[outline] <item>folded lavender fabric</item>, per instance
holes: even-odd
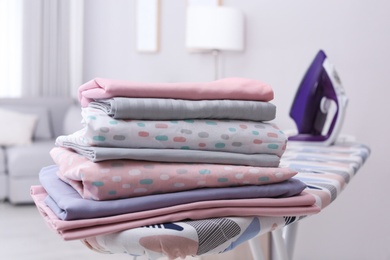
[[[31,186],[31,195],[41,215],[49,226],[49,227],[55,231],[65,240],[83,239],[89,237],[121,231],[142,226],[177,221],[181,221],[187,219],[200,219],[233,216],[303,216],[315,214],[319,212],[320,208],[314,205],[315,201],[315,197],[310,194],[303,192],[299,195],[286,198],[271,198],[241,199],[202,201],[178,205],[157,209],[98,218],[67,221],[59,219],[51,209],[46,205],[45,200],[48,195],[43,186]]]
[[[194,100],[173,99],[147,98],[133,98],[115,97],[111,99],[94,101],[89,104],[90,107],[98,109],[110,116],[116,119],[139,119],[162,120],[187,119],[233,119],[242,120],[265,121],[274,120],[276,113],[276,106],[269,102],[240,100]]]
[[[152,195],[126,199],[107,201],[101,201],[85,200],[70,186],[59,179],[56,174],[58,167],[54,165],[43,168],[39,174],[40,182],[49,195],[44,201],[54,213],[62,220],[68,220],[92,218],[102,217],[148,210],[201,201],[229,199],[262,198],[283,198],[297,195],[302,192],[306,185],[302,182],[292,178],[286,181],[280,183],[267,185],[238,187],[218,188],[207,188],[181,192],[156,195]]]

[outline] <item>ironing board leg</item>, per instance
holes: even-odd
[[[272,236],[273,248],[276,249],[272,252],[274,253],[275,252],[278,260],[289,260],[289,257],[287,251],[285,242],[283,236],[283,229],[278,229],[272,232]],[[275,259],[274,256],[274,254],[272,254],[272,258]]]
[[[258,237],[254,237],[248,241],[249,243],[250,249],[252,254],[253,260],[264,260],[263,252],[260,246],[260,241],[259,243]]]
[[[295,222],[287,226],[282,229],[279,229],[272,232],[272,238],[273,244],[272,251],[273,259],[284,260],[288,260],[292,259],[292,257],[295,245],[296,237],[298,226],[298,222]],[[276,255],[276,257],[274,257],[274,252]]]
[[[292,258],[294,251],[295,246],[296,238],[298,227],[298,221],[295,222],[289,225],[284,228],[284,238],[286,245],[288,255],[292,257],[289,258]]]

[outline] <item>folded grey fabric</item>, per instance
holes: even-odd
[[[292,178],[286,181],[274,184],[270,184],[257,186],[246,186],[222,188],[205,188],[179,192],[145,196],[132,198],[104,201],[98,201],[83,199],[76,190],[69,185],[58,178],[56,174],[59,168],[55,165],[45,167],[40,171],[39,176],[41,184],[49,195],[44,201],[48,206],[60,219],[65,220],[86,219],[104,217],[168,207],[183,204],[201,201],[206,201],[226,199],[275,198],[285,198],[294,196],[299,194],[306,188],[306,184],[296,179]]]
[[[62,141],[59,145],[63,147],[72,149],[79,154],[94,162],[107,160],[124,159],[147,161],[170,162],[203,163],[205,163],[239,165],[244,165],[262,167],[279,167],[280,159],[277,155],[271,154],[245,154],[229,152],[208,151],[194,150],[166,149],[118,148],[105,147],[83,146],[72,142]]]
[[[182,119],[234,119],[260,121],[267,121],[275,119],[276,111],[276,106],[269,102],[253,101],[231,100],[193,100],[171,99],[147,98],[133,98],[115,97],[111,99],[95,101],[90,103],[89,106],[103,111],[110,116],[116,119],[148,119],[159,120]]]

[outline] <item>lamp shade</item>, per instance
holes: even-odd
[[[187,7],[186,41],[186,45],[189,50],[196,51],[219,50],[239,51],[244,49],[244,18],[241,11],[233,8],[221,6],[194,6],[196,5]]]

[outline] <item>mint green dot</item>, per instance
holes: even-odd
[[[176,120],[171,120],[170,123],[174,124],[178,124],[178,121]]]
[[[109,120],[109,124],[115,125],[118,124],[118,121],[114,120],[110,121]]]
[[[210,170],[206,169],[202,169],[198,172],[201,174],[209,174],[212,172]]]
[[[259,132],[254,130],[253,132],[252,130],[252,134],[255,135],[259,135]]]
[[[215,146],[217,148],[224,148],[225,146],[225,144],[223,143],[216,143]]]
[[[106,138],[103,136],[93,136],[93,140],[98,141],[105,141]]]
[[[183,146],[181,147],[180,148],[180,149],[187,150],[191,149],[190,148],[189,146]]]
[[[141,179],[139,183],[142,184],[146,185],[153,184],[153,180],[151,179],[142,179],[142,181]]]
[[[183,121],[189,123],[194,123],[194,120],[191,120],[187,119]]]
[[[145,123],[137,123],[137,125],[141,127],[145,127]]]
[[[278,149],[279,146],[276,144],[268,144],[268,148],[271,149]]]
[[[259,176],[258,181],[262,182],[266,182],[269,181],[269,177],[265,176],[261,177],[260,178]]]
[[[90,115],[89,117],[88,115],[88,119],[95,120],[96,120],[96,116],[94,116]]]
[[[217,125],[217,122],[213,121],[206,121],[205,123],[209,125]]]
[[[98,187],[104,186],[104,182],[96,181],[97,182],[92,182],[92,185]]]
[[[218,178],[218,182],[222,182],[220,183],[224,182],[228,182],[228,178]]]
[[[155,137],[156,140],[161,141],[167,141],[168,140],[168,136],[164,135],[159,135]]]
[[[236,132],[237,131],[236,128],[231,127],[227,129],[231,132]]]
[[[117,193],[117,191],[113,190],[112,190],[107,193],[110,195],[116,195]]]

